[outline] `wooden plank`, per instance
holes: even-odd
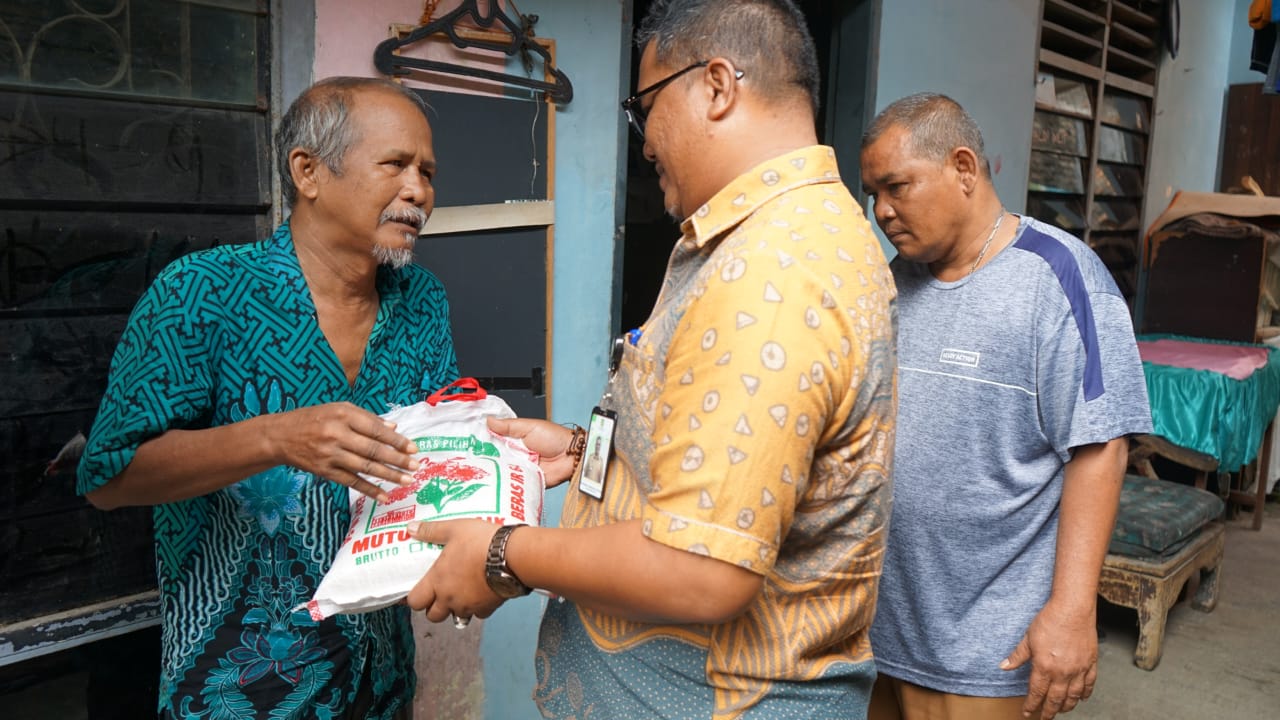
[[[1042,29],[1051,33],[1067,39],[1070,41],[1080,45],[1101,50],[1102,44],[1099,40],[1087,36],[1061,25],[1046,20],[1042,22]]]
[[[1084,120],[1090,121],[1094,118],[1091,115],[1061,108],[1057,106],[1039,102],[1035,103],[1035,109],[1039,111],[1049,112]]]
[[[1066,56],[1051,50],[1042,48],[1039,52],[1039,61],[1052,67],[1079,75],[1095,80],[1101,80],[1103,73],[1101,68]]]
[[[1148,71],[1153,71],[1157,68],[1154,63],[1146,59],[1125,51],[1113,45],[1108,48],[1108,68],[1112,67],[1110,60],[1112,56],[1117,57],[1123,62],[1142,68]]]
[[[436,208],[419,235],[426,236],[525,227],[547,227],[554,224],[554,200],[512,202]]]
[[[1085,24],[1101,26],[1105,21],[1103,17],[1065,0],[1046,0],[1045,15],[1060,15],[1072,18],[1076,21]]]
[[[1228,94],[1220,186],[1224,190],[1241,186],[1244,175],[1252,176],[1266,195],[1280,196],[1280,163],[1275,162],[1275,158],[1280,157],[1280,96],[1262,94],[1262,82],[1231,85]]]
[[[1122,2],[1111,2],[1112,19],[1121,21],[1133,27],[1140,27],[1154,30],[1159,24],[1156,16],[1142,12]]]
[[[1122,42],[1130,43],[1139,46],[1148,51],[1154,49],[1155,45],[1154,39],[1148,36],[1142,34],[1125,25],[1118,23],[1113,23],[1111,27],[1113,45],[1118,35]]]
[[[1153,85],[1129,78],[1109,71],[1105,76],[1105,83],[1108,87],[1112,87],[1145,97],[1150,99],[1154,97],[1154,89]]]

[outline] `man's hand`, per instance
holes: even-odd
[[[547,488],[554,487],[568,479],[575,466],[575,458],[566,453],[573,436],[572,430],[546,420],[523,418],[502,419],[491,417],[487,419],[489,429],[498,434],[522,440],[530,450],[539,454],[539,465],[544,475]]]
[[[452,615],[461,620],[477,617],[486,618],[495,611],[504,601],[491,591],[485,577],[485,567],[489,545],[498,526],[482,520],[468,519],[409,524],[407,529],[416,539],[445,546],[441,555],[408,595],[408,605],[415,610],[425,610],[427,619],[433,622],[441,622]]]
[[[1092,694],[1097,674],[1097,644],[1096,611],[1071,613],[1061,611],[1050,603],[1039,612],[1015,649],[999,666],[1004,670],[1014,670],[1030,660],[1032,664],[1028,695],[1023,708],[1023,716],[1030,718],[1039,709],[1041,720],[1050,720],[1060,713],[1069,712]]]
[[[282,462],[354,489],[380,502],[388,502],[387,493],[375,484],[361,478],[360,474],[403,485],[412,482],[412,471],[417,469],[419,463],[411,457],[418,450],[411,440],[395,432],[395,426],[370,412],[349,403],[332,403],[298,409],[277,416],[280,421],[273,429],[272,442],[278,449]]]

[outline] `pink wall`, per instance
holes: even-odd
[[[337,75],[374,76],[379,74],[373,63],[373,52],[378,43],[390,37],[390,28],[393,24],[418,25],[424,6],[423,0],[367,0],[359,3],[348,0],[315,0],[316,17],[314,75],[316,80]],[[504,70],[507,58],[501,53],[456,49],[446,38],[423,40],[404,52],[407,56],[420,57],[500,71]],[[443,89],[455,92],[488,93],[500,94],[501,88],[496,84],[434,73],[417,73],[414,80],[406,81],[410,86]],[[434,12],[434,18],[442,16],[459,5],[459,0],[440,0]],[[481,11],[487,10],[481,2]]]

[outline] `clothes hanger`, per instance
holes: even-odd
[[[374,52],[374,64],[381,73],[390,76],[407,76],[414,70],[425,70],[485,79],[544,92],[553,102],[563,105],[571,101],[573,94],[571,82],[564,72],[554,66],[549,52],[535,41],[522,25],[503,12],[497,0],[488,0],[488,14],[482,13],[477,4],[478,0],[465,0],[458,7],[443,16],[418,27],[402,37],[389,39],[379,43]],[[551,82],[441,61],[399,56],[395,51],[436,34],[444,34],[458,48],[478,48],[502,52],[509,56],[531,52],[541,57],[546,70],[555,79]],[[507,42],[464,36],[454,24],[465,16],[469,16],[481,28],[488,30],[497,22],[501,27],[496,31],[508,33],[512,39]],[[536,22],[536,16],[532,16],[525,16]]]

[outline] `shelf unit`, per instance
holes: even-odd
[[[1043,0],[1039,32],[1037,85],[1027,203],[1027,214],[1076,234],[1093,247],[1110,270],[1131,308],[1137,294],[1141,247],[1141,222],[1145,193],[1156,78],[1161,49],[1160,35],[1166,0]]]

